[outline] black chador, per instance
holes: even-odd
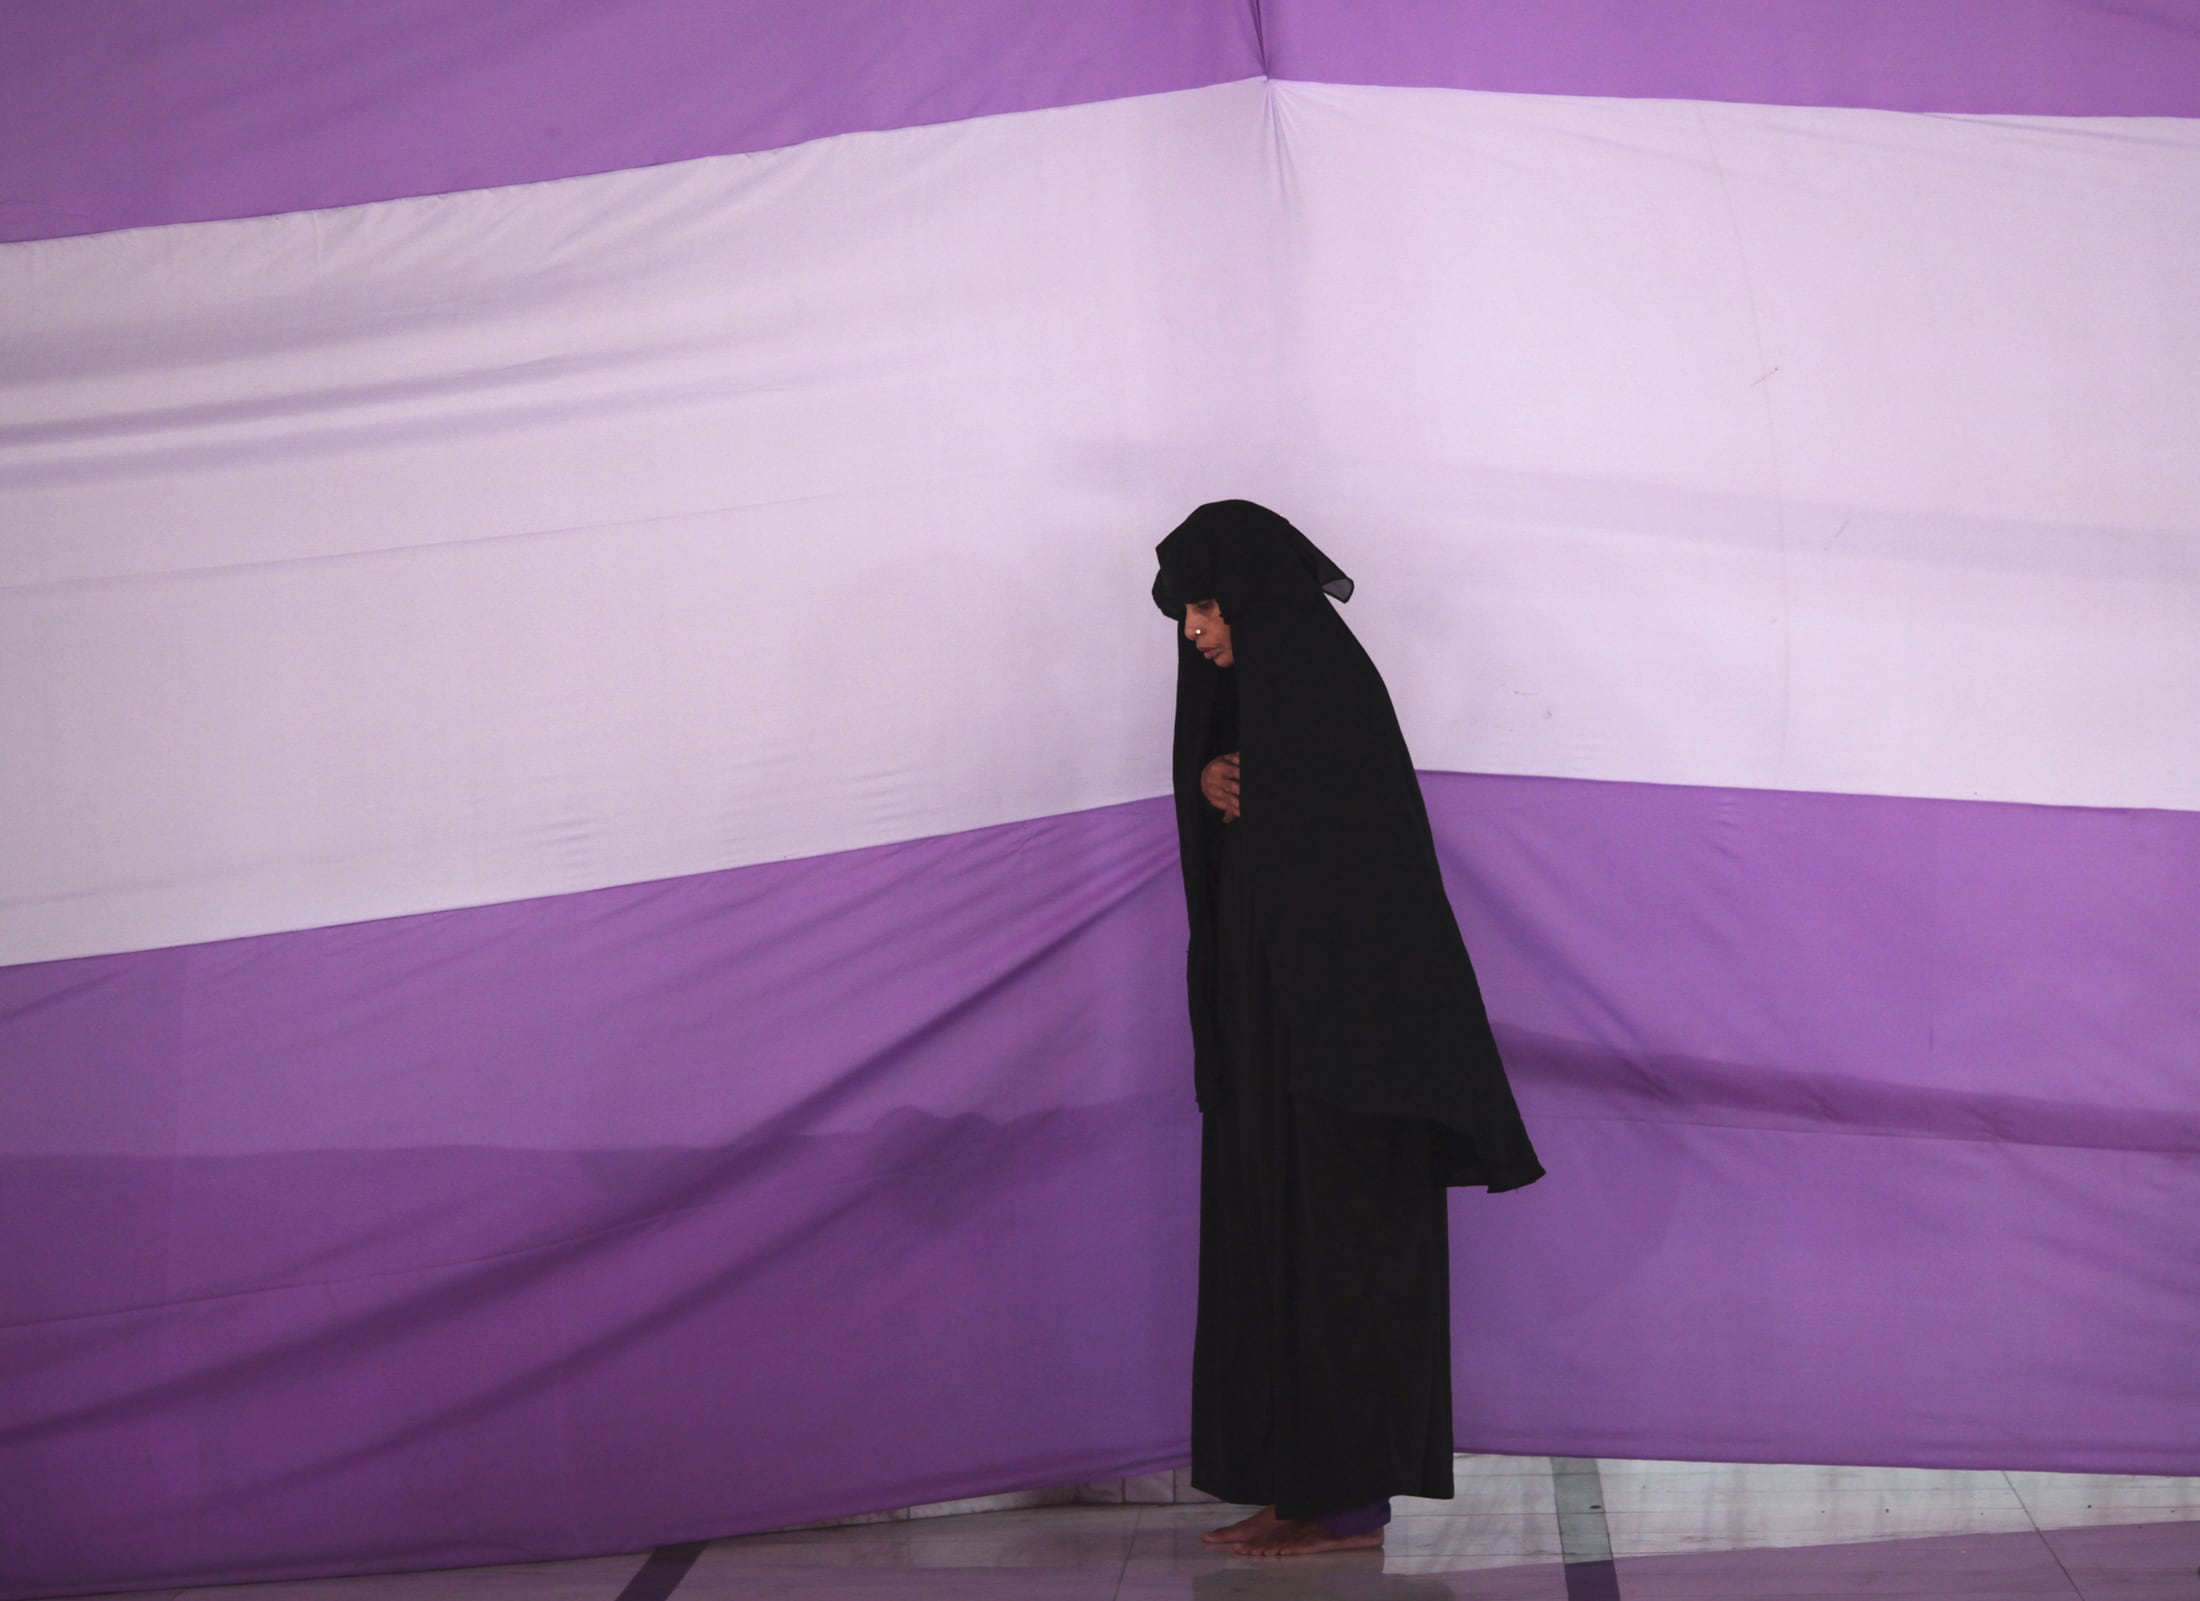
[[[1173,778],[1191,935],[1187,967],[1197,1100],[1203,1114],[1199,1294],[1193,1382],[1192,1483],[1227,1502],[1276,1506],[1278,1517],[1323,1519],[1398,1495],[1452,1495],[1446,1188],[1516,1189],[1543,1175],[1505,1077],[1467,952],[1443,886],[1422,795],[1386,688],[1332,602],[1350,598],[1353,582],[1283,517],[1246,501],[1203,504],[1159,545],[1155,603],[1180,625]],[[1214,601],[1232,638],[1233,666],[1214,666],[1181,631],[1186,605]],[[1215,755],[1240,753],[1240,816],[1229,822],[1200,792],[1201,771]]]

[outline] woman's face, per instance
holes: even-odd
[[[1216,600],[1187,604],[1185,612],[1184,633],[1215,666],[1226,668],[1233,665],[1234,657],[1229,626],[1221,614]]]

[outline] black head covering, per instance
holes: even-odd
[[[1203,1108],[1216,1097],[1214,843],[1225,825],[1255,878],[1256,934],[1267,957],[1287,1039],[1289,1087],[1365,1114],[1432,1119],[1445,1183],[1512,1190],[1543,1176],[1506,1080],[1473,970],[1443,885],[1419,784],[1382,678],[1328,598],[1349,599],[1354,583],[1287,519],[1245,500],[1205,503],[1159,544],[1154,602],[1180,625],[1173,781],[1191,934],[1187,968],[1195,1052],[1195,1091]],[[1181,632],[1184,607],[1212,599],[1231,630],[1234,666],[1218,669]],[[1205,762],[1233,748],[1241,753],[1242,815],[1227,826],[1198,790]]]

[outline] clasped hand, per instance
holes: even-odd
[[[1235,821],[1240,814],[1240,754],[1234,752],[1216,757],[1203,768],[1200,780],[1201,793],[1208,802],[1222,812],[1225,823]]]

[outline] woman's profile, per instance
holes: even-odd
[[[1245,500],[1202,504],[1159,545],[1154,602],[1180,626],[1172,779],[1190,927],[1187,975],[1202,1133],[1198,1299],[1192,1387],[1192,1484],[1224,1501],[1261,1508],[1205,1538],[1259,1556],[1379,1546],[1392,1495],[1452,1496],[1447,1187],[1521,1188],[1544,1173],[1519,1117],[1441,876],[1417,778],[1382,679],[1336,609],[1354,583],[1284,517]]]

